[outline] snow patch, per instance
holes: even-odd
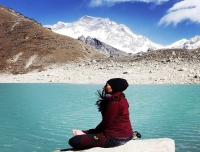
[[[17,22],[15,22],[11,28],[11,31],[13,31],[15,26],[20,23],[19,22],[18,20]]]
[[[21,57],[23,53],[21,52],[15,55],[10,59],[9,60],[10,64],[12,62],[17,62],[19,58],[20,57]]]
[[[25,67],[28,68],[34,61],[37,57],[37,55],[34,55],[30,57]]]

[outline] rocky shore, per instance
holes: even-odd
[[[191,60],[186,60],[182,58],[167,59],[157,60],[155,59],[151,60],[147,60],[147,58],[136,61],[133,57],[131,58],[125,57],[125,59],[112,58],[106,59],[108,58],[103,59],[87,61],[73,62],[61,65],[55,64],[51,66],[47,67],[42,71],[36,70],[26,74],[21,74],[15,75],[8,73],[0,73],[0,82],[3,83],[64,83],[87,84],[104,84],[109,78],[119,77],[127,79],[130,84],[200,84],[200,64],[199,60],[195,59]]]

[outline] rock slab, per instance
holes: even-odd
[[[127,143],[124,145],[112,148],[100,148],[100,147],[88,149],[86,150],[80,150],[80,152],[175,152],[175,144],[174,140],[173,140],[169,138],[159,138],[157,139],[138,140],[132,140]],[[67,150],[66,151],[70,152],[69,151],[73,152],[76,150]],[[55,152],[59,152],[60,151],[55,151]],[[61,150],[61,151],[65,151],[65,150]]]

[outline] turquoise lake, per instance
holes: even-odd
[[[69,138],[73,136],[71,132],[72,129],[87,129],[94,128],[101,120],[101,115],[96,108],[95,103],[97,98],[96,94],[96,90],[101,90],[104,85],[52,84],[37,84],[0,84],[0,152],[50,152],[57,149],[71,148],[68,144]],[[176,148],[176,152],[200,152],[200,85],[130,85],[125,93],[130,105],[131,120],[133,129],[138,131],[142,134],[142,138],[138,140],[157,138],[171,138],[175,140]]]

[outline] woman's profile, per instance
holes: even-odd
[[[134,135],[131,124],[129,114],[129,105],[127,100],[123,91],[125,91],[129,85],[127,81],[125,79],[119,78],[114,78],[109,80],[108,80],[105,86],[104,87],[102,92],[98,91],[99,99],[96,103],[97,106],[99,111],[102,115],[102,120],[94,129],[84,130],[72,130],[72,131],[74,135],[69,141],[69,145],[73,147],[75,149],[86,149],[94,147],[102,147],[106,148],[118,146],[124,144],[132,139]]]

